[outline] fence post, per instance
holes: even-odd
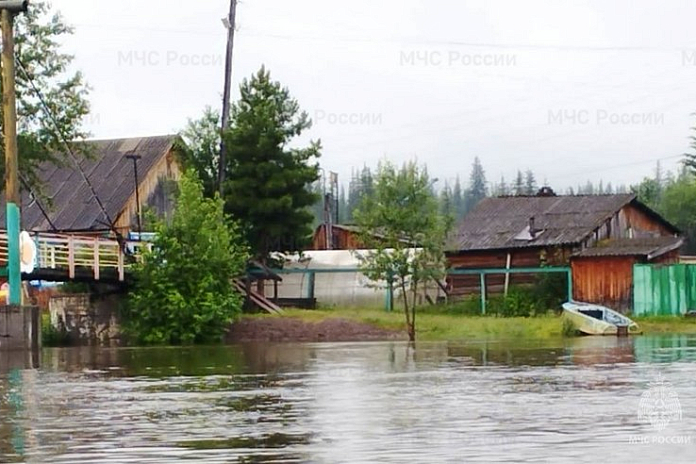
[[[100,280],[100,274],[99,251],[99,238],[95,236],[93,247],[93,271],[95,280]]]
[[[394,281],[392,272],[388,270],[387,279],[387,290],[385,298],[385,310],[392,313],[394,305]]]
[[[117,264],[119,281],[124,281],[124,261],[123,250],[120,245],[118,245],[117,252],[118,260]]]
[[[568,297],[568,301],[572,301],[573,299],[573,288],[572,273],[572,269],[569,269],[566,271],[567,275],[567,285]]]
[[[69,279],[75,279],[75,257],[74,242],[73,237],[71,234],[68,238],[68,255]]]
[[[480,275],[481,298],[481,309],[482,315],[486,315],[486,284],[485,273],[481,272]]]
[[[315,278],[316,274],[314,271],[310,271],[309,274],[307,292],[307,298],[312,299],[316,298],[315,297]]]

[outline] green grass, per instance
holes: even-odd
[[[633,320],[639,324],[645,334],[673,333],[696,334],[696,318],[692,317],[685,318],[683,317],[661,316],[652,316],[648,317],[634,317]]]
[[[562,323],[560,318],[555,316],[543,316],[527,318],[519,317],[506,318],[456,315],[441,313],[417,312],[416,321],[417,337],[421,340],[449,340],[479,338],[549,338],[562,336]],[[282,316],[271,315],[252,315],[244,317],[291,317],[300,319],[307,322],[318,322],[330,318],[341,318],[369,324],[381,328],[393,330],[404,330],[405,326],[403,311],[386,312],[382,309],[375,309],[341,308],[337,309],[303,310],[289,309]]]
[[[491,317],[453,314],[445,307],[420,309],[416,316],[417,339],[422,340],[497,339],[551,339],[570,335],[568,327],[564,327],[563,318],[551,312],[547,314],[534,317]],[[307,322],[318,322],[331,318],[341,318],[369,324],[381,328],[393,330],[405,330],[403,311],[395,308],[394,312],[388,312],[380,308],[335,308],[311,310],[287,309],[283,315],[274,315],[260,314],[243,316],[252,318],[283,317],[297,318]],[[651,318],[635,318],[645,334],[678,333],[696,333],[696,318],[649,317]]]

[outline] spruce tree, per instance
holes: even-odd
[[[225,212],[243,225],[246,238],[255,257],[266,262],[271,251],[299,251],[311,240],[313,215],[309,209],[317,200],[317,195],[311,189],[313,183],[319,179],[319,168],[316,160],[320,155],[321,146],[319,141],[310,141],[309,146],[289,148],[290,143],[312,125],[306,112],[301,111],[298,103],[280,83],[272,80],[269,72],[263,66],[257,73],[244,80],[240,87],[241,99],[232,105],[230,128],[224,135],[228,149],[224,188]]]
[[[476,156],[472,165],[472,170],[470,176],[470,186],[466,193],[465,210],[465,214],[472,210],[480,200],[487,196],[487,191],[485,173],[479,158]]]
[[[533,195],[537,194],[538,188],[537,184],[533,171],[528,169],[525,173],[524,186],[525,195]]]
[[[519,196],[525,195],[525,189],[524,178],[522,172],[518,169],[514,187],[514,195]]]

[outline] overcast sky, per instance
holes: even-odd
[[[239,82],[265,64],[274,78],[286,85],[315,122],[307,138],[321,138],[324,147],[321,165],[347,183],[352,167],[374,166],[381,157],[398,162],[415,158],[427,164],[441,186],[458,174],[467,179],[474,156],[480,156],[489,181],[513,180],[517,169],[531,169],[557,189],[601,179],[617,184],[631,184],[652,173],[659,158],[666,169],[676,168],[680,155],[687,151],[696,109],[696,3],[691,0],[523,0],[399,0],[356,0],[349,2],[310,0],[242,0],[239,5],[233,68],[235,99]],[[53,4],[76,29],[65,45],[93,88],[90,98],[94,113],[85,121],[95,138],[142,136],[177,132],[208,105],[221,106],[226,31],[220,19],[227,15],[229,0],[165,1],[62,0]]]

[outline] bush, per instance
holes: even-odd
[[[123,315],[125,333],[141,343],[154,344],[186,344],[219,341],[237,314],[241,313],[242,297],[232,289],[231,279],[243,274],[248,257],[247,250],[242,241],[238,226],[229,220],[223,212],[223,203],[219,198],[211,199],[204,198],[201,184],[193,175],[187,174],[182,178],[175,210],[169,223],[159,222],[155,225],[156,237],[151,251],[146,251],[134,272],[135,286]]]

